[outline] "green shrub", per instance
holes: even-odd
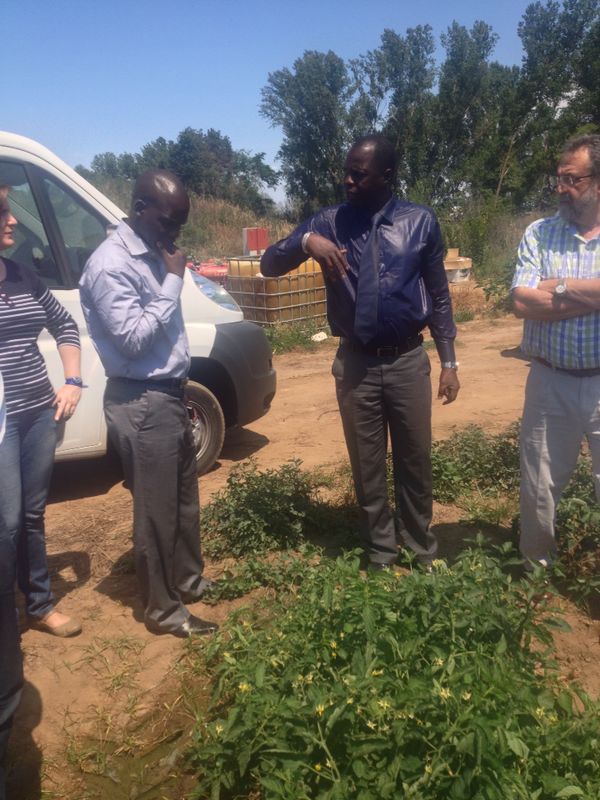
[[[600,795],[600,731],[597,707],[577,687],[565,688],[550,670],[544,649],[550,645],[552,618],[535,614],[537,585],[516,586],[503,568],[512,562],[473,551],[464,554],[453,569],[434,561],[434,574],[417,571],[407,576],[383,572],[364,578],[354,557],[318,563],[306,572],[301,586],[270,602],[271,623],[239,616],[207,646],[195,650],[198,672],[209,675],[215,689],[208,719],[198,727],[190,760],[199,777],[193,798],[217,800],[251,798],[270,800],[379,800],[405,798],[420,800],[543,800],[566,797],[596,800]]]
[[[595,495],[591,459],[584,455],[579,460],[571,480],[557,509],[556,529],[560,570],[567,579],[569,589],[587,603],[592,596],[600,597],[600,509]]]
[[[260,471],[252,459],[234,467],[228,476],[226,488],[217,493],[202,513],[203,547],[210,557],[239,556],[264,553],[273,550],[297,547],[302,540],[306,529],[310,524],[317,500],[316,492],[323,479],[315,478],[300,468],[300,462],[296,460],[290,461],[276,470],[270,469]]]
[[[476,491],[483,495],[496,493],[500,491],[513,491],[519,487],[519,459],[518,424],[510,426],[503,434],[492,435],[486,434],[479,426],[469,426],[453,435],[448,439],[435,442],[432,449],[432,459],[434,498],[440,502],[455,502],[460,496]]]

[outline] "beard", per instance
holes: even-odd
[[[598,212],[598,202],[597,193],[592,186],[588,191],[576,198],[566,195],[561,198],[559,205],[559,213],[562,219],[568,223],[575,225],[583,224],[594,218]]]

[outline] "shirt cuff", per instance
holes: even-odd
[[[455,361],[456,359],[455,355],[454,340],[448,340],[444,341],[435,341],[437,352],[441,362]]]
[[[182,290],[183,284],[183,280],[184,279],[173,273],[168,273],[163,281],[161,289],[161,294],[165,297],[174,301],[178,300]]]

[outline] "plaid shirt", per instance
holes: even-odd
[[[520,244],[516,269],[511,288],[522,287],[536,288],[541,280],[552,278],[562,278],[585,279],[600,278],[600,235],[586,241],[574,227],[557,215],[533,223],[527,228]],[[524,320],[522,351],[529,356],[543,358],[556,367],[568,369],[587,369],[600,367],[600,310],[588,314],[560,321],[550,321]]]

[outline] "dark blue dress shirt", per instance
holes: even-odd
[[[382,218],[379,228],[379,287],[377,332],[372,341],[374,346],[397,345],[417,334],[428,326],[443,360],[454,360],[453,341],[456,334],[443,258],[444,248],[438,221],[431,209],[392,197],[382,210]],[[268,248],[261,260],[261,273],[274,277],[285,274],[307,259],[301,245],[303,235],[310,231],[324,236],[346,252],[348,267],[347,280],[332,281],[325,275],[329,324],[334,335],[354,340],[354,320],[361,255],[370,231],[372,215],[362,209],[346,203],[323,209],[299,226],[286,238]]]

